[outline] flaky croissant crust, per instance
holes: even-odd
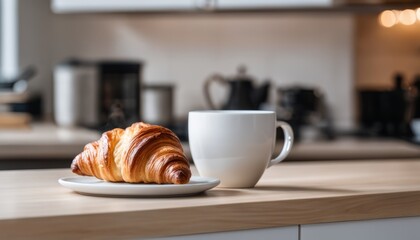
[[[166,128],[159,126],[142,123],[135,123],[124,130],[119,128],[105,132],[98,141],[87,144],[84,148],[83,152],[76,156],[73,161],[71,167],[73,172],[80,175],[93,176],[107,181],[114,182],[143,183],[166,183],[183,184],[188,183],[191,176],[191,172],[189,167],[189,163],[184,153],[180,142],[178,138],[173,132]]]

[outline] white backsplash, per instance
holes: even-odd
[[[206,108],[202,88],[204,80],[212,73],[217,72],[227,75],[235,74],[238,64],[246,64],[250,73],[261,81],[266,78],[272,79],[275,86],[286,86],[301,84],[318,87],[325,92],[338,128],[347,128],[353,126],[353,19],[351,15],[337,14],[279,13],[281,14],[195,15],[137,15],[133,14],[101,15],[50,15],[48,23],[49,30],[44,30],[48,36],[49,46],[44,53],[49,59],[49,67],[41,66],[41,75],[45,76],[44,83],[48,92],[51,87],[50,72],[54,64],[67,57],[74,56],[89,59],[102,59],[102,58],[143,60],[145,64],[143,78],[145,83],[167,82],[176,84],[175,101],[175,113],[177,117],[185,117],[188,111]],[[51,111],[50,101],[47,105],[47,110]],[[33,83],[33,88],[44,89],[38,87]]]

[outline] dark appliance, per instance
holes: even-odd
[[[302,128],[309,126],[316,128],[326,139],[333,139],[335,136],[333,129],[331,117],[326,104],[323,94],[317,89],[305,87],[295,86],[296,87],[277,88],[279,112],[278,116],[280,120],[287,121],[292,127],[296,141],[300,141],[302,138]]]
[[[414,100],[413,98],[413,103],[412,118],[415,119],[420,119],[420,75],[417,75],[415,79],[413,85],[413,87],[415,91]]]
[[[261,104],[267,101],[270,83],[267,81],[258,87],[254,87],[254,79],[247,75],[245,66],[240,66],[238,69],[238,74],[235,76],[230,78],[226,78],[219,74],[215,74],[209,77],[206,81],[204,87],[204,92],[206,100],[208,104],[211,109],[218,109],[213,102],[210,93],[210,85],[215,82],[228,86],[230,90],[227,102],[222,105],[221,109],[226,110],[255,110],[259,109]]]
[[[141,63],[137,62],[123,62],[103,61],[98,64],[100,89],[99,97],[100,101],[100,124],[98,124],[106,129],[110,129],[118,127],[124,128],[140,120],[140,97],[141,69]]]
[[[362,135],[384,136],[401,137],[406,137],[411,134],[408,130],[407,111],[408,109],[407,92],[403,87],[403,76],[397,73],[394,77],[394,88],[389,90],[361,90],[358,92],[359,98],[359,119],[361,127]]]

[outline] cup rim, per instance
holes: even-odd
[[[197,110],[195,111],[189,111],[189,114],[219,114],[236,115],[245,115],[266,114],[275,114],[275,112],[274,111],[262,110]]]

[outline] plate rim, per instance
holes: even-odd
[[[219,179],[210,177],[192,176],[192,179],[202,179],[202,182],[188,184],[136,184],[122,183],[115,183],[109,182],[90,176],[72,176],[70,177],[63,177],[58,179],[58,182],[61,186],[83,195],[110,196],[144,197],[171,197],[195,195],[206,191],[218,186],[220,183]],[[79,179],[81,178],[86,178],[95,179],[103,183],[108,183],[105,185],[96,185],[92,183],[82,183],[68,180],[71,179]],[[163,191],[169,191],[174,189],[175,193],[166,193]],[[117,192],[125,190],[129,192],[123,193]],[[151,192],[138,192],[142,190],[146,190]],[[92,188],[96,190],[89,190]]]

